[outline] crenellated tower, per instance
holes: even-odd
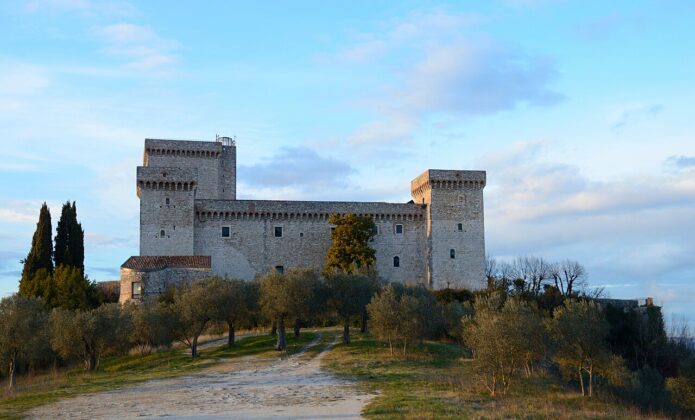
[[[236,200],[236,148],[234,140],[228,137],[217,137],[215,142],[146,139],[142,166],[137,168],[137,193],[140,200],[140,256],[177,256],[194,255],[194,246],[195,232],[194,227],[195,199],[215,199]]]
[[[476,290],[485,287],[485,253],[483,192],[486,182],[486,171],[438,170],[427,170],[411,182],[411,193],[415,203],[426,206],[427,278],[428,285],[436,290],[448,287]]]

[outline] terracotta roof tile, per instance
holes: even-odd
[[[166,268],[180,268],[207,269],[211,268],[211,256],[131,256],[126,262],[121,265],[121,268],[125,268],[137,270],[160,270]]]

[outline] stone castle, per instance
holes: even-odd
[[[323,267],[331,239],[330,215],[351,213],[371,217],[376,225],[375,236],[371,246],[376,250],[376,268],[380,276],[389,282],[421,283],[435,289],[454,287],[477,289],[485,286],[484,272],[485,262],[483,191],[486,183],[485,171],[427,170],[411,182],[412,201],[408,203],[236,200],[236,144],[232,138],[218,137],[214,142],[146,139],[142,166],[137,167],[137,194],[140,200],[140,256],[130,257],[121,267],[121,302],[163,292],[167,287],[213,275],[249,279],[272,270],[283,271],[291,267]]]

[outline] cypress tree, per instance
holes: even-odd
[[[33,236],[31,249],[25,260],[20,282],[19,293],[24,296],[29,297],[43,296],[41,288],[33,284],[35,276],[39,270],[46,270],[42,277],[48,274],[52,274],[54,266],[52,260],[53,250],[51,217],[50,212],[45,202],[44,202],[41,208],[36,230]]]
[[[81,225],[77,220],[77,211],[75,202],[73,202],[71,212],[72,221],[70,234],[69,247],[72,260],[70,265],[79,268],[82,273],[84,273],[84,231]]]
[[[61,215],[57,226],[57,230],[55,238],[55,247],[54,258],[55,266],[66,265],[66,259],[69,258],[68,252],[69,238],[69,234],[71,230],[70,224],[72,219],[70,214],[72,210],[72,208],[69,201],[62,205]]]
[[[58,223],[55,241],[55,251],[54,256],[55,266],[63,265],[78,268],[84,272],[84,232],[81,225],[77,220],[77,213],[75,201],[71,203],[68,201],[63,205],[60,219]]]

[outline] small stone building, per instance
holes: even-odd
[[[477,289],[485,287],[485,254],[483,190],[486,184],[486,173],[482,171],[428,169],[411,182],[412,201],[405,203],[368,202],[240,200],[236,199],[236,143],[230,138],[218,137],[215,142],[145,139],[143,165],[137,168],[137,194],[140,200],[140,256],[131,257],[121,268],[121,302],[164,291],[168,286],[214,274],[248,280],[272,270],[283,271],[291,267],[323,267],[331,239],[330,215],[351,213],[369,217],[375,222],[375,236],[371,245],[376,251],[376,268],[380,276],[390,282],[419,283],[435,289],[454,287]]]

